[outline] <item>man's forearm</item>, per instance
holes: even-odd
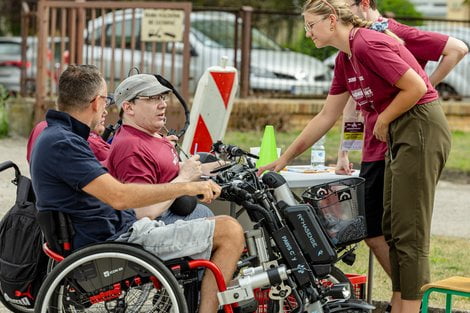
[[[168,209],[174,201],[175,200],[170,200],[164,202],[144,207],[136,208],[134,210],[136,214],[137,219],[140,219],[144,217],[147,217],[151,219],[155,219],[160,216],[166,211],[168,210]]]
[[[184,195],[195,195],[194,187],[189,183],[181,182],[183,183],[170,183],[153,185],[135,184],[126,184],[125,187],[129,189],[129,193],[127,197],[125,197],[125,207],[130,208],[143,207],[175,199]]]
[[[104,174],[95,179],[82,189],[89,194],[110,205],[117,210],[123,210],[133,208],[145,207],[154,204],[171,200],[183,195],[198,195],[198,190],[197,183],[177,183],[155,184],[140,184],[136,183],[122,184],[109,174]]]

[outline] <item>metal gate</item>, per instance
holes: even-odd
[[[35,121],[42,120],[46,109],[46,97],[55,95],[59,76],[68,63],[97,65],[108,83],[108,89],[112,91],[120,81],[127,77],[131,69],[135,68],[144,73],[158,73],[163,75],[179,89],[184,97],[188,97],[188,87],[190,52],[189,38],[191,2],[147,2],[75,1],[53,1],[39,0],[37,11],[38,38],[37,47],[36,97]],[[157,20],[167,18],[169,24],[174,23],[175,32],[162,30],[161,26],[150,28]],[[155,40],[140,40],[145,37],[160,37]],[[144,33],[142,19],[148,21]]]

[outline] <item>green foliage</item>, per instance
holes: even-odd
[[[0,85],[0,138],[4,137],[9,134],[8,133],[8,123],[6,107],[6,99],[8,98],[8,94],[7,90],[2,86],[4,85]]]
[[[383,14],[390,12],[396,16],[417,17],[422,17],[422,14],[416,10],[413,4],[408,0],[379,0],[378,3],[378,10]]]
[[[414,18],[421,18],[422,14],[415,9],[413,4],[408,0],[379,0],[378,3],[378,8],[381,13],[385,15],[390,15],[394,16],[411,18],[411,20],[403,19],[397,18],[398,21],[407,25],[414,26],[418,26],[423,25],[423,22],[419,20],[412,20]]]
[[[312,56],[320,60],[324,60],[335,53],[336,53],[337,49],[333,47],[327,47],[319,49],[314,45],[313,41],[309,38],[305,37],[305,32],[302,27],[302,30],[298,40],[292,44],[288,45],[287,48],[305,54]]]
[[[0,1],[0,36],[9,35],[20,35],[21,27],[20,15],[19,12],[21,12],[21,1]]]
[[[310,38],[305,37],[305,32],[302,27],[302,30],[294,35],[298,38],[293,43],[288,45],[287,48],[305,54],[310,55],[318,59],[323,60],[334,54],[337,50],[332,47],[327,47],[320,49],[316,48]],[[412,3],[408,0],[382,0],[376,1],[378,4],[378,10],[383,14],[390,14],[395,16],[399,16],[413,18],[418,18],[422,17],[421,13],[417,12]],[[398,20],[405,24],[414,26],[423,25],[422,21]]]

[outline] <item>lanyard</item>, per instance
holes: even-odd
[[[364,88],[363,83],[364,78],[361,74],[357,69],[354,63],[352,52],[352,42],[354,37],[358,30],[357,28],[352,28],[349,34],[349,41],[351,50],[351,54],[348,59],[355,74],[359,85],[360,90],[362,94],[366,101],[366,102],[362,101],[360,102],[356,101],[357,104],[356,109],[361,109],[368,112],[374,112],[378,113],[375,107],[372,92],[370,87]],[[364,105],[368,102],[368,106]],[[356,98],[353,96],[354,100]]]

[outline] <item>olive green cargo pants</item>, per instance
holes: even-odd
[[[422,105],[416,105],[390,124],[389,131],[389,147],[386,159],[384,186],[384,205],[383,230],[385,238],[390,248],[390,258],[392,269],[392,290],[401,292],[402,299],[409,300],[417,300],[421,298],[420,287],[430,281],[429,250],[431,221],[435,192],[435,188],[450,151],[451,137],[447,121],[439,101],[435,101]]]

